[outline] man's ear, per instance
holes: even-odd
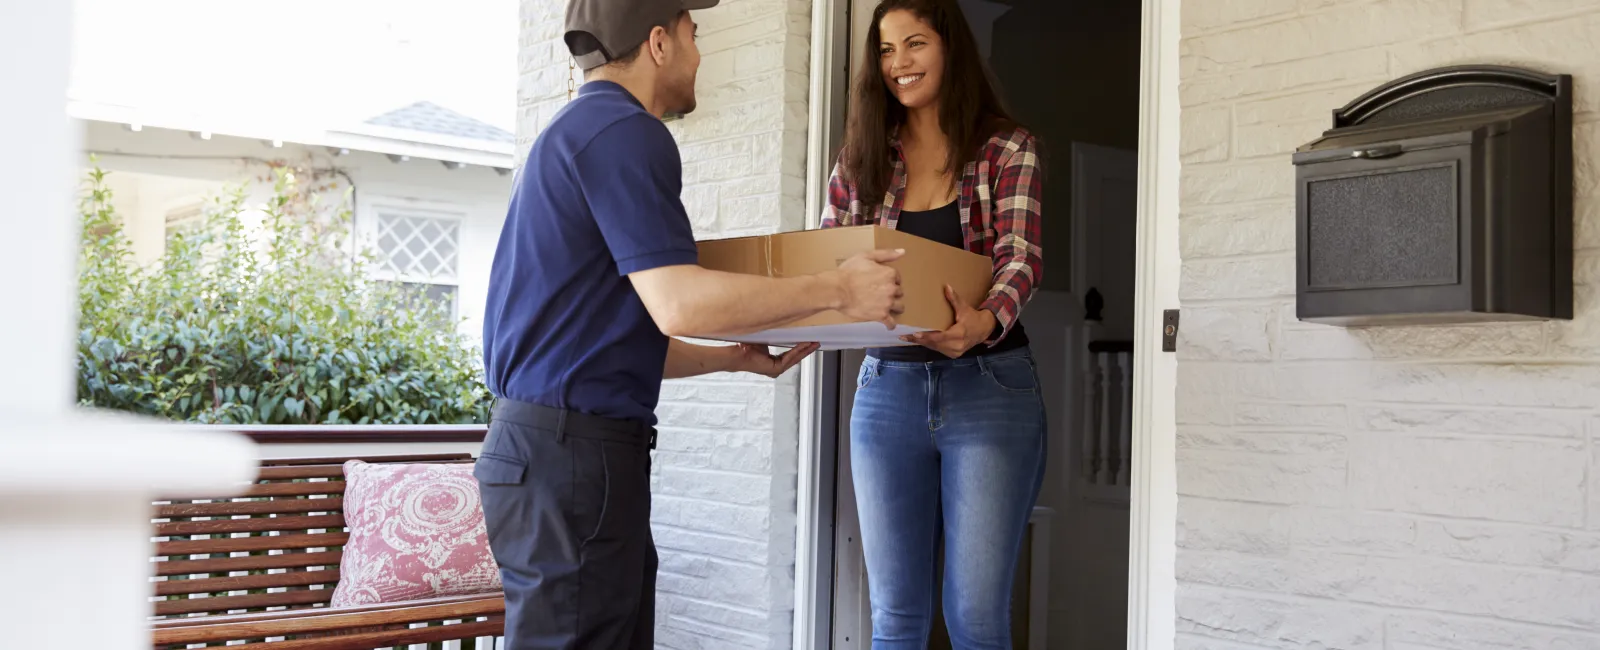
[[[649,53],[659,67],[665,64],[665,48],[667,43],[672,37],[671,33],[665,28],[661,26],[657,26],[652,29],[647,45],[649,49]]]

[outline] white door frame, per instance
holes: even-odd
[[[1130,515],[1128,650],[1171,650],[1175,643],[1175,566],[1176,544],[1175,395],[1177,364],[1174,354],[1161,351],[1163,310],[1177,309],[1181,263],[1178,239],[1179,137],[1179,21],[1181,0],[1142,0],[1138,191],[1136,261],[1134,381],[1132,422],[1133,474]]]
[[[1130,519],[1128,650],[1172,650],[1175,637],[1175,526],[1176,522],[1175,411],[1176,359],[1160,349],[1163,310],[1177,308],[1180,265],[1178,242],[1178,57],[1180,0],[1141,0],[1142,6],[1135,347],[1133,418],[1134,479]],[[840,360],[834,353],[811,358],[801,368],[801,429],[799,458],[794,649],[825,648],[831,638],[834,562],[833,558]],[[818,227],[827,178],[842,134],[849,67],[850,0],[813,0],[807,172],[807,227]]]
[[[837,352],[814,355],[800,366],[800,398],[797,459],[796,550],[793,646],[794,650],[826,648],[831,641],[834,592],[834,524],[836,517],[836,481],[841,355]],[[807,155],[806,228],[819,228],[827,179],[831,171],[831,161],[843,137],[847,75],[843,71],[848,61],[848,0],[813,0]]]

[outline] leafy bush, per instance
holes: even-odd
[[[348,202],[322,203],[332,185],[303,188],[300,178],[316,183],[311,172],[274,164],[271,193],[260,228],[248,227],[243,187],[233,188],[207,205],[203,228],[170,236],[161,262],[144,269],[135,264],[102,169],[89,171],[81,197],[82,239],[79,285],[78,392],[83,405],[203,423],[251,424],[399,424],[487,422],[490,397],[482,382],[478,354],[460,334],[443,306],[408,293],[393,284],[370,280],[364,270],[372,257],[352,251]]]

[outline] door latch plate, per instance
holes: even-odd
[[[1163,312],[1162,345],[1162,351],[1167,352],[1175,352],[1177,335],[1179,324],[1179,310],[1175,309],[1170,309]]]

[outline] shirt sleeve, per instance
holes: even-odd
[[[995,203],[994,228],[998,237],[992,249],[996,270],[994,286],[981,308],[992,310],[996,317],[999,332],[994,332],[986,343],[993,345],[1005,337],[1011,330],[1042,276],[1041,213],[1042,180],[1034,139],[1020,133],[999,165],[1000,170],[993,195]]]
[[[620,273],[625,275],[660,267],[698,263],[697,248],[691,224],[681,199],[682,169],[677,145],[665,125],[647,115],[629,116],[606,128],[574,157],[574,170],[585,199]]]
[[[854,188],[843,177],[841,163],[836,162],[828,181],[826,202],[821,217],[821,228],[844,227],[854,225],[854,216],[851,211],[854,200]]]

